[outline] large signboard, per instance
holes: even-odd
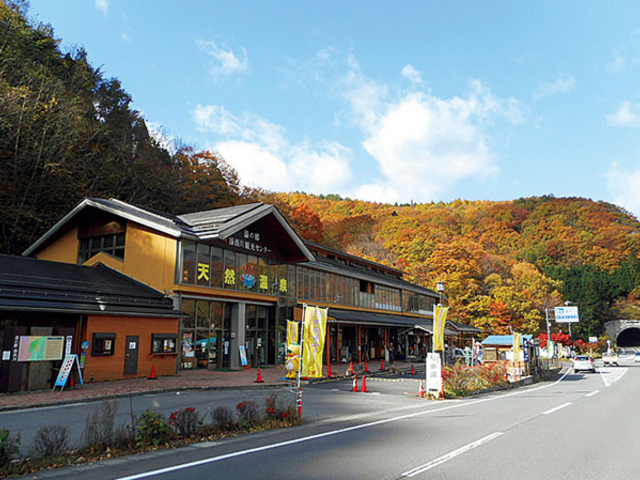
[[[568,306],[566,307],[555,307],[554,311],[555,315],[555,321],[558,323],[578,323],[579,319],[578,306]]]
[[[18,361],[22,362],[39,361],[46,361],[61,360],[64,355],[65,340],[63,336],[20,336],[18,355]]]

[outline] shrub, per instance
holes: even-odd
[[[44,427],[39,429],[34,440],[34,451],[36,456],[44,458],[53,458],[62,456],[68,452],[69,448],[69,435],[67,427],[59,426],[52,427]]]
[[[233,412],[229,408],[221,406],[217,406],[211,413],[212,421],[214,427],[221,431],[229,431],[234,429],[236,425],[235,418]]]
[[[156,446],[167,443],[174,438],[174,433],[172,429],[168,424],[163,416],[148,409],[139,416],[135,423],[136,432],[135,435],[135,440],[138,445],[143,447]]]
[[[268,418],[281,421],[293,418],[296,412],[296,408],[295,403],[292,399],[288,399],[280,395],[276,392],[274,392],[265,400],[266,412]]]
[[[85,442],[88,447],[95,447],[101,450],[107,449],[115,444],[115,416],[117,411],[118,401],[109,401],[102,403],[87,417],[84,434]]]
[[[260,407],[258,403],[254,401],[244,401],[237,404],[236,408],[238,413],[239,421],[240,424],[245,427],[252,427],[256,426],[262,422],[263,418]]]
[[[443,376],[445,389],[450,395],[459,396],[464,396],[470,392],[507,383],[505,376],[507,371],[505,363],[497,362],[495,363],[487,363],[472,367],[460,364],[453,367],[449,366],[445,366],[443,370]]]
[[[200,428],[201,423],[194,407],[188,407],[183,410],[172,412],[169,419],[169,424],[173,426],[178,434],[184,437],[190,437],[196,434]]]
[[[15,456],[19,454],[20,435],[16,436],[12,436],[10,430],[4,429],[0,429],[0,469],[4,469],[8,466]]]
[[[127,448],[132,447],[135,443],[135,433],[133,429],[129,424],[123,424],[118,426],[115,430],[114,437],[114,441],[113,445],[118,448]]]

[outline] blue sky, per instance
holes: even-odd
[[[332,1],[152,1],[77,0],[71,1],[31,0],[30,15],[52,26],[64,50],[84,45],[91,63],[109,77],[117,77],[153,128],[196,148],[217,151],[238,171],[243,183],[278,191],[308,191],[385,202],[473,200],[508,200],[532,195],[578,196],[615,203],[640,216],[640,3],[633,1],[552,2]]]

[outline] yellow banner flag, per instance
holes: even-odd
[[[325,338],[328,309],[307,306],[304,311],[303,346],[303,354],[302,377],[318,378],[322,377],[322,371],[323,365],[322,361]]]
[[[442,351],[445,349],[444,334],[445,327],[448,308],[440,307],[434,307],[434,316],[433,347],[434,351]]]
[[[521,334],[519,333],[515,333],[514,331],[513,336],[513,350],[514,356],[513,360],[515,361],[519,361],[520,359],[521,343]]]
[[[287,346],[299,342],[299,323],[294,321],[289,321],[288,319],[287,324]]]

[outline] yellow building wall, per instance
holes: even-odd
[[[77,227],[72,229],[54,242],[50,244],[40,251],[35,254],[36,258],[43,260],[55,261],[59,262],[76,264],[78,260],[78,253],[79,243],[77,231]]]
[[[103,252],[99,252],[82,264],[85,266],[93,266],[100,263],[118,271],[123,272],[124,270],[124,262],[118,258],[110,255]]]
[[[125,244],[124,273],[159,290],[166,292],[172,291],[174,287],[175,268],[177,243],[176,239],[134,223],[128,221]]]

